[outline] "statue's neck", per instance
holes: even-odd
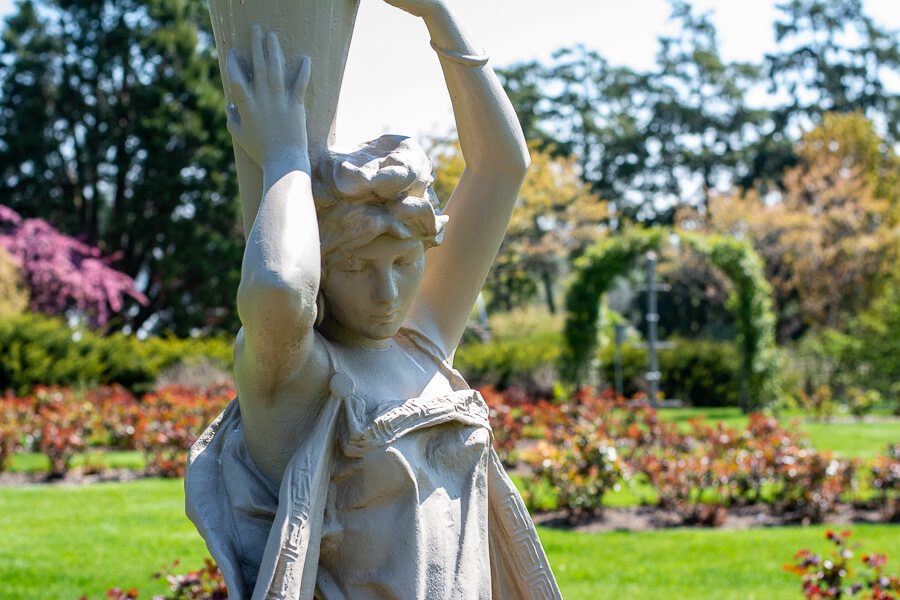
[[[373,339],[353,331],[349,329],[332,319],[326,318],[323,323],[317,327],[318,331],[330,341],[349,346],[379,350],[386,350],[390,348],[392,342],[392,338],[378,339]]]

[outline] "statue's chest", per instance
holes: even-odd
[[[396,404],[398,400],[419,397],[435,397],[445,395],[453,391],[453,387],[446,375],[434,362],[425,360],[398,349],[382,353],[366,354],[353,353],[343,359],[340,370],[354,382],[356,395],[366,402],[366,412],[376,412],[387,406]]]

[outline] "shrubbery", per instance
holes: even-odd
[[[534,391],[550,389],[556,378],[556,367],[562,347],[562,337],[560,333],[547,332],[512,340],[496,340],[484,344],[473,342],[459,347],[454,358],[454,365],[473,387],[494,386],[503,389],[514,386]]]
[[[680,399],[686,404],[694,406],[740,406],[740,357],[734,343],[709,340],[692,340],[674,339],[674,349],[659,350],[658,357],[662,375],[661,388],[668,397]],[[649,368],[649,357],[647,349],[639,349],[629,344],[624,344],[622,350],[624,394],[630,397],[641,391],[638,385]],[[614,348],[610,345],[598,351],[601,375],[608,386],[615,382]]]
[[[860,544],[850,545],[851,531],[844,531],[838,534],[828,530],[825,538],[835,546],[828,558],[805,549],[799,551],[794,557],[794,562],[783,566],[785,570],[802,578],[802,590],[806,600],[824,600],[858,596],[864,600],[900,600],[900,573],[890,573],[887,568],[888,556],[883,554],[861,554],[859,569],[853,567],[853,559]]]
[[[890,521],[900,520],[900,443],[888,446],[884,455],[877,458],[872,466],[872,486],[877,492],[884,506],[886,519]]]
[[[468,336],[455,352],[454,365],[461,372],[472,387],[494,387],[500,389],[516,387],[537,393],[550,391],[558,378],[557,368],[563,343],[561,331],[561,316],[533,309],[520,309],[506,313],[498,313],[489,319],[490,340],[482,343],[475,335]]]
[[[200,569],[182,574],[172,572],[181,564],[176,560],[171,567],[166,568],[160,573],[156,573],[153,577],[157,579],[164,578],[169,585],[170,594],[152,596],[149,600],[227,600],[228,594],[221,571],[211,559],[206,559],[204,566]],[[139,598],[139,592],[135,589],[126,590],[116,587],[107,590],[106,597],[112,600],[127,600]],[[83,596],[78,600],[87,600],[87,596]]]
[[[900,446],[891,446],[864,471],[856,461],[838,459],[810,447],[804,436],[764,414],[751,415],[746,429],[740,430],[698,419],[686,422],[660,421],[655,410],[638,401],[629,401],[608,391],[598,395],[589,387],[557,400],[535,399],[521,390],[481,390],[489,407],[497,452],[506,464],[526,464],[533,476],[525,481],[524,497],[531,510],[542,509],[548,497],[572,518],[587,517],[602,510],[604,496],[625,480],[634,479],[650,486],[656,502],[689,523],[712,525],[720,523],[726,506],[772,503],[779,512],[799,521],[821,521],[844,496],[865,485],[883,504],[888,521],[900,517]],[[144,456],[148,475],[182,477],[188,449],[236,393],[231,383],[201,388],[170,386],[137,398],[120,385],[77,392],[67,388],[41,387],[26,397],[0,396],[0,471],[15,452],[40,452],[50,459],[52,476],[63,476],[78,455],[90,448],[139,450]]]
[[[620,476],[646,482],[652,489],[658,504],[679,515],[684,523],[719,525],[728,506],[771,503],[782,513],[799,521],[820,522],[845,494],[855,491],[863,480],[857,462],[839,459],[810,447],[805,437],[763,414],[751,415],[747,428],[742,431],[698,419],[683,423],[659,421],[656,411],[643,404],[630,402],[611,393],[597,394],[585,389],[560,404],[543,400],[531,401],[519,391],[483,391],[491,410],[497,450],[506,462],[524,461],[536,476],[526,483],[526,501],[534,508],[538,491],[551,489],[559,506],[575,517],[600,510],[604,494],[618,484]],[[900,462],[890,454],[875,462],[879,475],[864,482],[885,494],[900,477]]]
[[[0,319],[0,391],[10,389],[19,394],[27,394],[33,387],[53,385],[86,387],[96,385],[119,384],[139,394],[151,390],[155,379],[164,369],[180,363],[207,360],[214,361],[226,369],[230,368],[233,350],[232,341],[215,338],[182,339],[153,337],[143,340],[121,334],[103,337],[84,328],[72,328],[59,319],[27,313]]]
[[[148,474],[167,477],[183,476],[188,450],[205,428],[236,394],[232,385],[225,384],[202,389],[190,389],[174,385],[137,398],[120,386],[104,387],[77,393],[67,388],[36,388],[33,394],[22,398],[7,396],[0,399],[0,471],[5,466],[6,458],[17,452],[38,452],[46,455],[51,463],[50,477],[62,477],[71,468],[73,458],[91,447],[138,450],[145,456]]]

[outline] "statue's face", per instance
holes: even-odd
[[[413,239],[401,239],[388,235],[382,235],[367,245],[355,250],[351,255],[330,265],[322,290],[325,298],[327,317],[349,332],[370,340],[383,340],[391,338],[401,326],[413,302],[424,272],[424,246],[421,241]]]

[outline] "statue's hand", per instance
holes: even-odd
[[[234,139],[254,161],[263,167],[273,161],[296,155],[308,156],[308,147],[304,99],[310,76],[310,59],[303,56],[297,74],[288,80],[285,73],[285,59],[274,31],[264,37],[260,26],[253,26],[251,34],[251,58],[249,71],[243,67],[235,49],[231,49],[227,58],[227,82],[235,102],[227,107],[228,119],[227,127]]]
[[[444,8],[444,4],[443,0],[384,0],[389,4],[407,12],[415,16],[425,18],[432,16]]]

